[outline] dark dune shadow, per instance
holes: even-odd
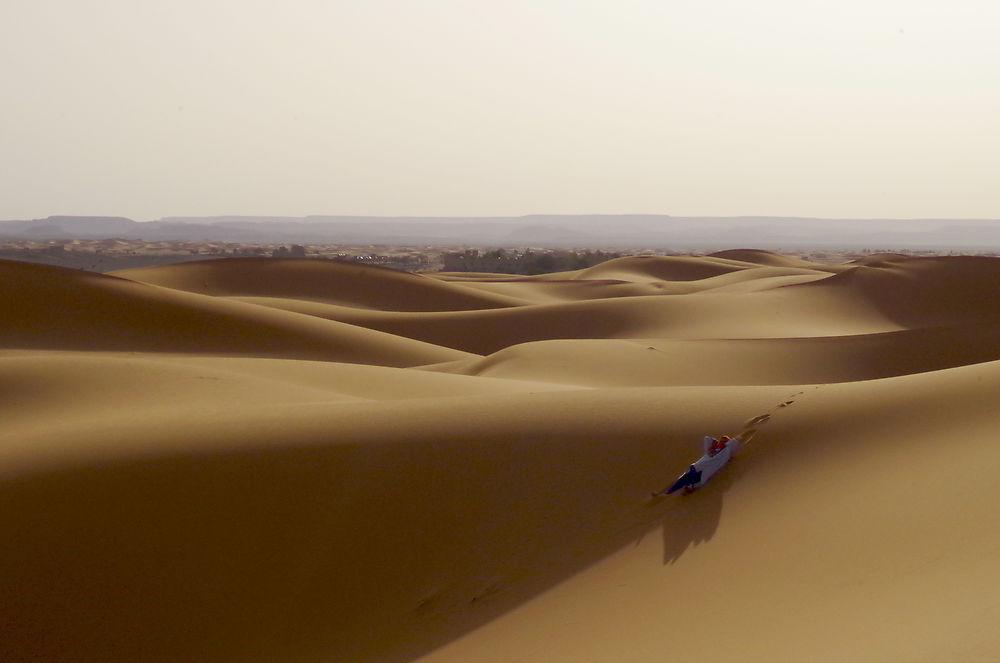
[[[339,434],[352,441],[333,444],[326,435],[280,428],[257,435],[253,444],[227,448],[232,431],[219,428],[201,438],[201,451],[73,465],[0,479],[0,529],[8,534],[0,558],[0,661],[109,661],[334,660],[358,663],[406,663],[491,621],[663,525],[664,564],[675,562],[691,547],[709,542],[718,530],[726,493],[766,452],[767,446],[747,446],[705,486],[690,496],[648,500],[648,490],[665,479],[659,467],[684,467],[689,447],[665,449],[663,437],[640,432],[595,435],[582,444],[578,434],[543,434],[505,420],[482,429],[442,426],[430,440],[418,426],[409,438],[387,440],[379,427],[365,424]],[[741,434],[746,440],[770,415],[750,419]],[[771,411],[794,402],[794,395]]]
[[[662,518],[661,506],[637,503],[637,495],[619,480],[660,458],[660,439],[625,436],[581,445],[576,438],[506,438],[502,444],[466,439],[456,430],[449,438],[422,444],[352,444],[251,449],[128,460],[40,473],[0,482],[0,528],[11,535],[9,545],[0,547],[0,633],[0,660],[117,661],[319,660],[333,651],[339,661],[402,663],[416,658],[496,618],[651,531]],[[720,482],[689,498],[688,509],[719,493]],[[685,537],[701,537],[696,510],[688,520]],[[714,508],[714,524],[721,509],[721,495]],[[113,627],[116,639],[103,637]]]
[[[788,288],[825,289],[834,287],[851,290],[874,306],[890,320],[908,329],[976,323],[996,322],[1000,314],[1000,261],[996,257],[973,256],[939,256],[909,257],[891,256],[852,268],[830,277],[809,283],[793,285]]]

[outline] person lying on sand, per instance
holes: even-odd
[[[706,435],[703,441],[703,456],[690,466],[688,470],[669,486],[661,491],[652,494],[653,497],[659,497],[683,489],[685,494],[689,494],[703,485],[730,460],[739,443],[737,439],[725,435],[717,439]]]

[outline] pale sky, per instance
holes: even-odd
[[[157,0],[0,0],[0,219],[38,218],[54,214],[120,215],[142,220],[179,215],[517,215],[533,213],[658,213],[678,215],[770,215],[836,217],[1000,217],[1000,2],[989,0]]]

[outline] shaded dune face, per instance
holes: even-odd
[[[915,258],[886,254],[843,265],[824,265],[754,249],[736,249],[707,256],[629,257],[574,272],[533,276],[401,273],[362,265],[291,259],[231,259],[96,274],[0,260],[0,592],[0,661],[260,661],[378,663],[492,661],[658,660],[697,641],[699,660],[995,660],[1000,648],[993,634],[1000,534],[992,526],[1000,448],[981,432],[996,428],[1000,375],[1000,259],[967,257]],[[650,499],[699,456],[702,435],[738,435],[745,443],[733,462],[689,498]]]
[[[0,261],[0,340],[5,348],[23,349],[140,351],[145,352],[180,352],[319,359],[402,366],[461,357],[453,351],[387,335],[367,333],[347,325],[144,284],[121,278],[33,264]]]
[[[237,258],[186,263],[165,267],[154,267],[123,270],[113,273],[120,277],[181,290],[216,296],[241,296],[284,297],[381,310],[408,311],[461,310],[496,308],[523,304],[521,300],[453,286],[445,282],[420,275],[374,266],[324,260],[253,258]]]
[[[955,325],[973,322],[995,321],[1000,317],[1000,261],[989,257],[956,256],[932,258],[888,258],[852,268],[826,280],[812,283],[815,288],[841,288],[849,291],[855,296],[869,301],[889,318],[908,328]]]

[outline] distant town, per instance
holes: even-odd
[[[225,258],[311,258],[354,262],[413,272],[484,272],[528,275],[581,269],[617,257],[629,255],[708,255],[712,248],[694,248],[679,251],[663,249],[614,250],[609,248],[554,249],[543,247],[506,247],[355,245],[323,244],[251,244],[230,242],[178,241],[149,242],[137,240],[108,239],[92,240],[51,240],[37,241],[0,239],[0,259],[24,261],[103,273],[121,269]],[[850,249],[774,250],[787,255],[794,255],[813,262],[838,264],[876,253],[896,253],[908,255],[946,255],[958,253],[954,251],[917,250],[883,247],[858,250]],[[982,251],[976,255],[998,256],[1000,252]]]
[[[577,269],[623,255],[707,255],[723,249],[746,248],[764,249],[817,262],[836,264],[880,252],[913,255],[1000,255],[1000,221],[981,219],[822,219],[775,217],[675,217],[664,215],[532,215],[520,217],[443,218],[417,217],[174,217],[141,223],[122,217],[53,216],[42,219],[0,221],[0,258],[47,264],[97,272],[191,261],[241,257],[299,257],[356,262],[415,272],[456,271],[534,274]]]

